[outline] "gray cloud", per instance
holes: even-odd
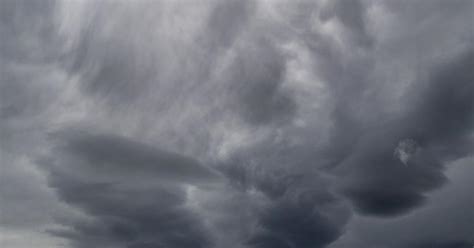
[[[52,163],[55,169],[62,170],[70,170],[75,171],[77,175],[81,175],[88,176],[93,175],[92,180],[96,177],[103,181],[112,180],[157,180],[157,179],[188,183],[211,182],[217,180],[219,176],[210,169],[191,159],[171,152],[164,151],[142,143],[122,137],[114,135],[100,134],[91,134],[86,131],[70,130],[64,130],[53,135],[54,139],[58,139],[59,145],[53,149],[57,155],[52,157],[43,159],[45,163]]]
[[[277,246],[278,247],[324,247],[338,238],[343,231],[342,227],[347,220],[348,215],[348,209],[333,195],[325,190],[323,185],[311,185],[303,186],[299,183],[296,183],[288,188],[285,195],[276,199],[263,211],[259,217],[259,225],[261,229],[254,234],[248,242],[251,247],[260,247],[264,248]],[[295,180],[304,180],[302,177]]]
[[[202,225],[192,214],[183,207],[184,197],[183,191],[177,188],[155,187],[150,186],[130,188],[130,186],[107,184],[93,184],[86,182],[76,181],[63,174],[59,176],[68,181],[62,181],[53,178],[53,187],[58,188],[58,193],[63,200],[78,207],[86,213],[92,220],[84,220],[64,221],[63,224],[67,229],[56,230],[51,232],[55,235],[69,239],[74,247],[87,247],[100,245],[106,247],[208,247],[209,241]]]
[[[255,217],[257,221],[256,226],[247,238],[246,244],[252,247],[264,248],[269,247],[324,247],[335,240],[344,232],[343,228],[351,215],[348,206],[337,196],[332,191],[327,179],[320,176],[313,170],[308,170],[308,162],[303,158],[303,165],[294,160],[287,164],[286,158],[296,159],[296,155],[289,152],[281,155],[276,155],[260,151],[256,154],[250,154],[254,149],[250,149],[249,153],[244,152],[233,158],[231,163],[222,166],[223,174],[227,176],[234,187],[247,193],[258,192],[263,195],[264,202],[256,211]],[[273,145],[268,151],[278,150],[278,146]]]
[[[61,50],[56,49],[58,45],[61,44],[55,33],[54,6],[55,2],[49,0],[42,3],[32,3],[28,1],[13,1],[7,0],[2,2],[0,33],[2,37],[2,44],[0,45],[1,63],[26,63],[24,64],[47,63],[53,61],[57,56],[61,54]]]
[[[56,34],[56,23],[54,17],[55,1],[34,2],[26,1],[7,1],[0,2],[0,141],[0,227],[1,231],[0,243],[5,247],[26,247],[30,246],[49,247],[60,244],[61,240],[45,233],[46,229],[54,226],[53,216],[71,215],[68,207],[59,203],[55,194],[47,187],[44,175],[35,165],[34,158],[47,143],[43,140],[45,131],[48,127],[55,104],[61,97],[63,86],[57,83],[65,79],[65,75],[56,63],[56,58],[62,54],[62,42]]]
[[[367,29],[367,22],[366,18],[367,12],[366,6],[364,6],[363,1],[350,1],[338,0],[330,3],[326,6],[321,13],[320,18],[326,21],[332,18],[336,18],[346,27],[350,37],[351,41],[358,45],[366,47],[372,44],[372,38]]]
[[[243,49],[239,49],[239,54],[229,69],[232,92],[235,92],[238,111],[244,120],[252,124],[266,124],[270,122],[284,122],[292,119],[296,110],[296,104],[289,91],[282,88],[285,74],[285,57],[281,56],[271,42],[263,40],[259,40],[254,44],[247,46]]]
[[[472,56],[469,52],[447,66],[438,70],[423,87],[431,87],[414,96],[413,108],[408,111],[407,116],[395,124],[386,124],[383,129],[372,133],[361,139],[352,153],[340,166],[345,167],[358,167],[350,169],[354,179],[350,180],[344,191],[354,202],[357,209],[364,213],[371,213],[385,215],[401,213],[423,203],[424,199],[423,193],[438,187],[445,181],[443,173],[443,163],[447,160],[460,157],[470,153],[469,148],[470,138],[465,134],[472,132],[473,106],[472,73],[467,68],[472,68]],[[420,147],[409,161],[406,166],[401,166],[400,161],[392,156],[397,142],[406,137],[413,138],[420,143]],[[392,131],[389,125],[393,125]]]
[[[385,42],[384,31],[374,32],[378,26],[370,21],[377,9],[410,8],[408,3],[365,5],[364,16],[353,14],[360,20],[359,30],[367,30],[363,34],[375,42],[375,47],[354,43],[349,40],[341,45],[351,49],[346,56],[337,54],[326,56],[322,69],[325,77],[330,83],[331,92],[335,102],[332,118],[334,125],[326,153],[334,166],[334,172],[342,177],[340,186],[342,194],[346,195],[353,203],[356,211],[363,214],[385,216],[404,214],[425,202],[424,194],[444,184],[444,164],[453,159],[466,156],[472,141],[472,110],[473,102],[471,86],[472,76],[468,67],[472,67],[471,47],[468,42],[458,42],[456,47],[450,43],[454,36],[461,41],[465,39],[460,30],[469,32],[470,28],[464,25],[472,17],[460,9],[463,3],[466,9],[472,9],[472,3],[464,2],[451,6],[449,11],[457,11],[463,17],[449,17],[443,12],[439,12],[442,2],[419,2],[418,8],[429,8],[433,11],[407,11],[393,12],[401,21],[402,27],[394,27],[393,32],[401,36]],[[435,56],[436,52],[430,47],[422,48],[421,44],[426,40],[425,36],[414,34],[412,28],[405,26],[411,21],[414,29],[422,25],[422,20],[426,20],[423,32],[435,32],[440,41],[436,46],[461,49],[448,55],[439,55],[438,60],[429,60],[426,56]],[[406,82],[397,81],[396,77],[386,79],[379,76],[387,71],[378,69],[380,64],[389,64],[399,59],[413,65],[413,71],[404,70]],[[419,144],[416,153],[411,156],[408,166],[403,166],[393,153],[398,143],[411,138]],[[414,49],[413,55],[391,53],[390,50]],[[323,14],[323,20],[331,20],[330,16],[338,16],[329,12]],[[344,27],[352,31],[358,29],[341,20]],[[444,16],[448,20],[439,24],[434,18]],[[343,6],[333,7],[329,10],[344,12]],[[399,85],[398,92],[393,91],[392,85]],[[404,44],[405,40],[410,40],[412,44]],[[461,89],[464,96],[457,95]],[[387,52],[391,57],[384,58]],[[320,54],[321,47],[315,51]],[[343,18],[349,18],[349,13]],[[390,67],[392,71],[397,67]]]
[[[106,247],[209,247],[210,242],[200,221],[185,206],[186,200],[185,183],[195,183],[212,181],[217,175],[191,159],[154,148],[126,138],[112,135],[91,135],[83,131],[64,131],[54,136],[59,145],[53,149],[51,154],[41,159],[41,164],[49,173],[50,186],[54,188],[62,201],[83,211],[89,217],[85,219],[76,219],[64,218],[60,221],[67,229],[52,230],[52,234],[69,239],[74,247],[87,247],[100,245]]]
[[[360,247],[383,246],[392,248],[413,247],[466,247],[474,243],[474,236],[472,232],[474,216],[470,210],[473,204],[471,197],[473,188],[469,186],[470,177],[472,176],[472,157],[468,158],[462,159],[449,164],[446,175],[449,180],[446,186],[439,190],[427,194],[428,205],[402,217],[391,219],[383,219],[363,217],[354,218],[352,223],[347,226],[347,231],[344,236],[330,247]],[[459,211],[464,208],[467,211]]]
[[[38,246],[105,247],[204,247],[255,248],[278,247],[467,247],[473,243],[469,212],[470,170],[456,164],[472,154],[473,146],[474,106],[472,34],[473,2],[469,0],[397,1],[224,1],[209,0],[198,3],[181,1],[49,1],[41,4],[7,0],[0,4],[0,128],[2,165],[0,198],[3,203],[0,224],[7,247],[24,247],[37,240]],[[32,235],[32,241],[18,241],[28,234]]]

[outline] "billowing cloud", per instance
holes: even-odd
[[[210,242],[200,221],[186,207],[186,185],[215,180],[217,175],[194,160],[154,148],[126,138],[110,135],[91,135],[83,131],[69,131],[67,136],[62,133],[54,135],[59,145],[39,162],[49,173],[49,183],[56,191],[61,200],[81,210],[88,216],[84,219],[61,218],[61,224],[66,227],[50,231],[54,234],[71,240],[74,247],[87,247],[99,245],[105,247],[208,247]]]
[[[473,56],[469,53],[461,56],[444,68],[439,68],[437,73],[434,73],[422,87],[430,87],[422,93],[414,95],[413,107],[392,124],[388,122],[380,130],[370,131],[362,137],[348,158],[339,165],[352,177],[344,188],[345,194],[354,201],[356,208],[362,212],[368,214],[372,213],[381,215],[402,213],[424,202],[424,193],[440,186],[444,183],[443,164],[447,161],[470,153],[472,138],[466,135],[472,132],[474,97],[474,91],[471,83],[474,79],[469,69],[473,66]],[[399,147],[400,142],[407,142],[405,137],[414,138],[414,142],[420,142],[419,146],[406,163],[408,167],[400,166],[400,160],[393,157],[393,150]]]
[[[291,186],[286,190],[285,194],[270,202],[270,203],[259,216],[259,229],[253,234],[248,243],[251,247],[265,248],[272,247],[324,247],[338,238],[343,231],[343,226],[347,221],[349,214],[348,208],[339,200],[333,195],[326,190],[324,185],[316,183],[301,183],[305,181],[304,176],[296,177]],[[314,175],[311,180],[315,180]]]
[[[473,172],[472,163],[472,157],[461,159],[449,164],[446,175],[449,180],[446,186],[439,190],[427,194],[429,202],[425,207],[420,208],[413,212],[397,218],[388,219],[384,219],[365,217],[357,217],[347,227],[347,231],[341,239],[329,246],[330,248],[384,246],[397,248],[408,247],[412,248],[423,247],[467,247],[473,243],[474,239],[472,231],[474,227],[473,221],[474,216],[470,210],[473,206],[472,195],[472,189],[469,182]],[[466,211],[458,211],[464,208]]]
[[[30,246],[33,242],[39,247],[203,247],[255,248],[358,247],[471,247],[473,243],[470,193],[472,172],[468,168],[474,145],[473,0],[374,1],[370,0],[336,1],[235,0],[227,1],[208,0],[195,3],[188,1],[46,1],[41,3],[7,0],[0,3],[0,154],[2,164],[0,190],[2,243],[12,248]]]

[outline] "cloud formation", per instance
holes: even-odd
[[[373,1],[369,0],[306,1],[208,0],[197,3],[186,1],[45,1],[41,3],[6,0],[0,3],[0,153],[2,166],[0,175],[1,243],[9,247],[29,247],[34,240],[37,247],[95,247],[134,248],[157,247],[301,248],[386,247],[390,248],[471,247],[474,243],[470,181],[474,143],[474,68],[473,26],[474,1],[468,0]]]

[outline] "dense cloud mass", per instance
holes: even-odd
[[[461,248],[474,246],[474,169],[474,0],[375,1],[371,0],[286,0],[126,1],[0,0],[0,246],[8,248],[38,247],[103,248],[364,248]]]

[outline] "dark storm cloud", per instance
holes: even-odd
[[[59,144],[56,152],[59,156],[59,160],[55,162],[56,168],[61,170],[65,168],[77,171],[78,174],[87,173],[106,180],[109,176],[112,181],[115,179],[123,180],[127,179],[144,180],[150,180],[157,179],[181,182],[195,183],[204,182],[210,182],[217,179],[218,175],[210,169],[202,165],[198,162],[192,159],[170,152],[164,151],[142,143],[116,135],[100,134],[91,134],[86,131],[69,130],[65,130],[52,136],[57,139]],[[61,157],[66,158],[61,161]]]
[[[194,160],[178,154],[161,150],[149,145],[127,138],[116,135],[106,134],[92,134],[85,131],[67,129],[52,135],[52,139],[57,141],[58,145],[53,150],[55,156],[51,156],[41,159],[41,163],[44,163],[49,170],[68,171],[91,182],[112,183],[126,180],[145,183],[155,181],[162,181],[188,183],[194,184],[205,183],[216,181],[219,177],[217,173]]]
[[[235,159],[234,163],[226,165],[223,169],[225,174],[237,189],[249,192],[255,190],[264,194],[266,200],[264,206],[257,211],[257,229],[251,233],[246,242],[247,246],[258,248],[283,247],[324,247],[338,238],[343,232],[343,227],[349,219],[350,213],[349,209],[344,202],[332,193],[326,181],[315,173],[307,172],[298,173],[299,167],[291,168],[290,164],[286,165],[284,161],[272,165],[272,163],[279,160],[278,156],[263,153],[251,158],[259,160],[257,167],[245,166],[245,159]],[[243,158],[249,155],[244,153]]]
[[[154,186],[147,185],[139,186],[128,185],[123,183],[119,184],[95,184],[85,181],[78,180],[72,175],[63,174],[57,175],[53,174],[51,186],[57,189],[58,194],[61,199],[85,212],[89,218],[85,220],[63,220],[64,229],[52,231],[53,234],[69,239],[74,247],[127,247],[209,247],[210,242],[204,228],[198,219],[189,211],[183,205],[185,201],[185,195],[182,189],[174,187]]]
[[[467,248],[472,247],[472,243],[467,241],[451,241],[453,242],[437,243],[429,243],[417,245],[414,247],[419,248],[429,248],[427,247],[436,248]]]
[[[323,1],[205,1],[197,3],[185,1],[74,1],[35,3],[5,0],[0,5],[1,155],[8,154],[0,193],[10,216],[2,219],[0,227],[12,232],[7,238],[22,236],[17,231],[49,224],[59,224],[48,232],[78,248],[101,247],[145,248],[224,247],[234,248],[381,247],[400,248],[472,246],[472,218],[466,212],[472,208],[467,188],[449,188],[460,182],[472,189],[472,183],[458,177],[446,177],[453,162],[471,155],[473,150],[474,100],[472,36],[472,1]],[[449,189],[438,198],[431,195]],[[25,242],[11,247],[26,247]]]
[[[353,167],[343,193],[354,202],[356,209],[365,214],[388,215],[403,213],[424,202],[424,193],[440,186],[444,183],[443,165],[446,161],[464,156],[472,151],[469,148],[472,141],[467,134],[473,131],[474,103],[473,73],[469,68],[474,67],[472,51],[436,69],[426,83],[421,85],[427,90],[414,89],[415,93],[412,100],[412,107],[402,119],[393,124],[387,123],[380,129],[376,131],[370,131],[360,139],[350,155],[340,166],[348,168]],[[394,154],[397,143],[408,138],[414,139],[417,144],[406,165]]]
[[[355,217],[352,222],[346,227],[347,231],[344,236],[333,245],[329,246],[332,248],[386,246],[391,248],[442,247],[448,247],[458,245],[462,247],[468,244],[474,245],[474,212],[471,210],[474,206],[472,199],[473,189],[470,184],[474,169],[472,166],[473,158],[461,159],[449,164],[445,173],[450,182],[446,186],[436,191],[430,192],[427,196],[429,204],[421,208],[406,215],[396,218],[386,219],[388,218]]]
[[[473,65],[471,47],[465,48],[454,55],[444,56],[436,61],[424,61],[422,56],[410,56],[399,55],[407,61],[413,61],[415,77],[396,104],[401,107],[395,111],[391,110],[389,99],[395,94],[384,92],[384,82],[376,80],[378,60],[383,59],[373,47],[349,42],[348,47],[359,50],[348,56],[330,55],[322,65],[324,77],[330,82],[329,86],[335,102],[332,118],[334,124],[327,156],[334,161],[336,175],[341,175],[341,193],[351,200],[357,212],[368,215],[393,216],[404,214],[425,203],[425,194],[445,184],[444,165],[451,160],[465,156],[472,151],[472,125],[474,100],[472,86],[473,77],[470,69]],[[393,14],[416,27],[424,20],[432,19],[422,30],[428,34],[416,36],[412,41],[416,49],[436,31],[443,41],[450,41],[443,36],[459,37],[456,30],[467,31],[466,21],[470,20],[469,14],[461,11],[459,4],[450,5],[449,11],[462,12],[460,20],[441,11],[442,2],[419,2],[418,8],[428,8],[432,11],[409,11],[393,12]],[[377,43],[377,33],[368,32],[367,12],[370,8],[352,8],[354,15],[344,14],[342,18],[353,18],[354,27],[341,19],[341,23],[348,29],[349,34],[355,30],[367,37],[374,36],[373,41]],[[399,50],[410,49],[410,44],[404,44],[384,44],[380,41],[376,46]],[[401,157],[398,148],[409,140],[414,140],[415,148],[410,152],[404,151]],[[396,4],[391,3],[388,8],[410,8],[406,3]],[[404,25],[402,30],[395,29],[391,31],[411,34],[412,30]],[[419,54],[434,54],[429,46],[421,51],[414,50]],[[344,5],[336,5],[328,9],[345,12]],[[434,24],[442,15],[448,20],[442,25]],[[471,2],[456,2],[468,9],[472,9]],[[399,54],[390,54],[389,60],[398,60]],[[322,16],[323,20],[331,17],[330,10]],[[331,46],[326,46],[325,51],[331,51]],[[320,48],[315,50],[318,56],[321,52]],[[441,43],[437,46],[452,46]],[[378,5],[371,5],[372,9]]]
[[[340,231],[337,226],[332,225],[322,216],[318,213],[314,213],[309,209],[298,206],[275,206],[261,217],[260,224],[265,230],[260,233],[256,233],[253,238],[247,242],[252,247],[260,248],[281,247],[323,247],[335,240],[339,237]]]
[[[217,175],[194,160],[172,153],[163,151],[123,137],[111,135],[92,135],[82,131],[65,130],[55,135],[54,139],[59,143],[58,148],[53,149],[51,154],[41,160],[41,164],[48,170],[50,184],[56,191],[60,199],[69,205],[79,209],[87,215],[86,219],[65,218],[59,221],[67,228],[51,231],[52,234],[69,239],[74,247],[94,247],[99,245],[105,247],[209,247],[210,241],[201,222],[186,206],[186,194],[184,183],[205,183],[213,180]]]
[[[339,223],[331,218],[345,218],[347,209],[346,210],[340,205],[341,203],[329,193],[321,189],[312,189],[296,189],[295,192],[288,192],[287,195],[276,200],[260,214],[258,223],[261,230],[254,233],[248,243],[252,247],[262,248],[279,247],[324,247],[338,238],[342,232],[341,226],[346,222]]]
[[[399,136],[388,136],[382,131],[376,133],[371,137],[364,137],[350,156],[340,165],[343,169],[347,169],[349,175],[344,182],[344,188],[343,193],[351,199],[358,211],[365,214],[386,215],[400,214],[419,206],[424,200],[423,192],[436,188],[443,184],[445,180],[442,170],[443,168],[440,161],[436,160],[431,152],[421,150],[416,153],[406,165],[401,162],[394,154],[394,150],[397,145],[398,140],[402,139],[403,135]]]
[[[429,76],[429,83],[421,86],[428,88],[419,95],[415,101],[415,112],[413,117],[416,121],[413,125],[419,124],[422,127],[417,127],[420,131],[421,140],[424,142],[443,145],[444,141],[446,146],[444,150],[449,153],[450,151],[449,147],[463,141],[463,140],[472,130],[474,126],[474,73],[472,69],[474,66],[474,51],[471,50],[461,55],[457,58],[449,60],[438,66]]]

